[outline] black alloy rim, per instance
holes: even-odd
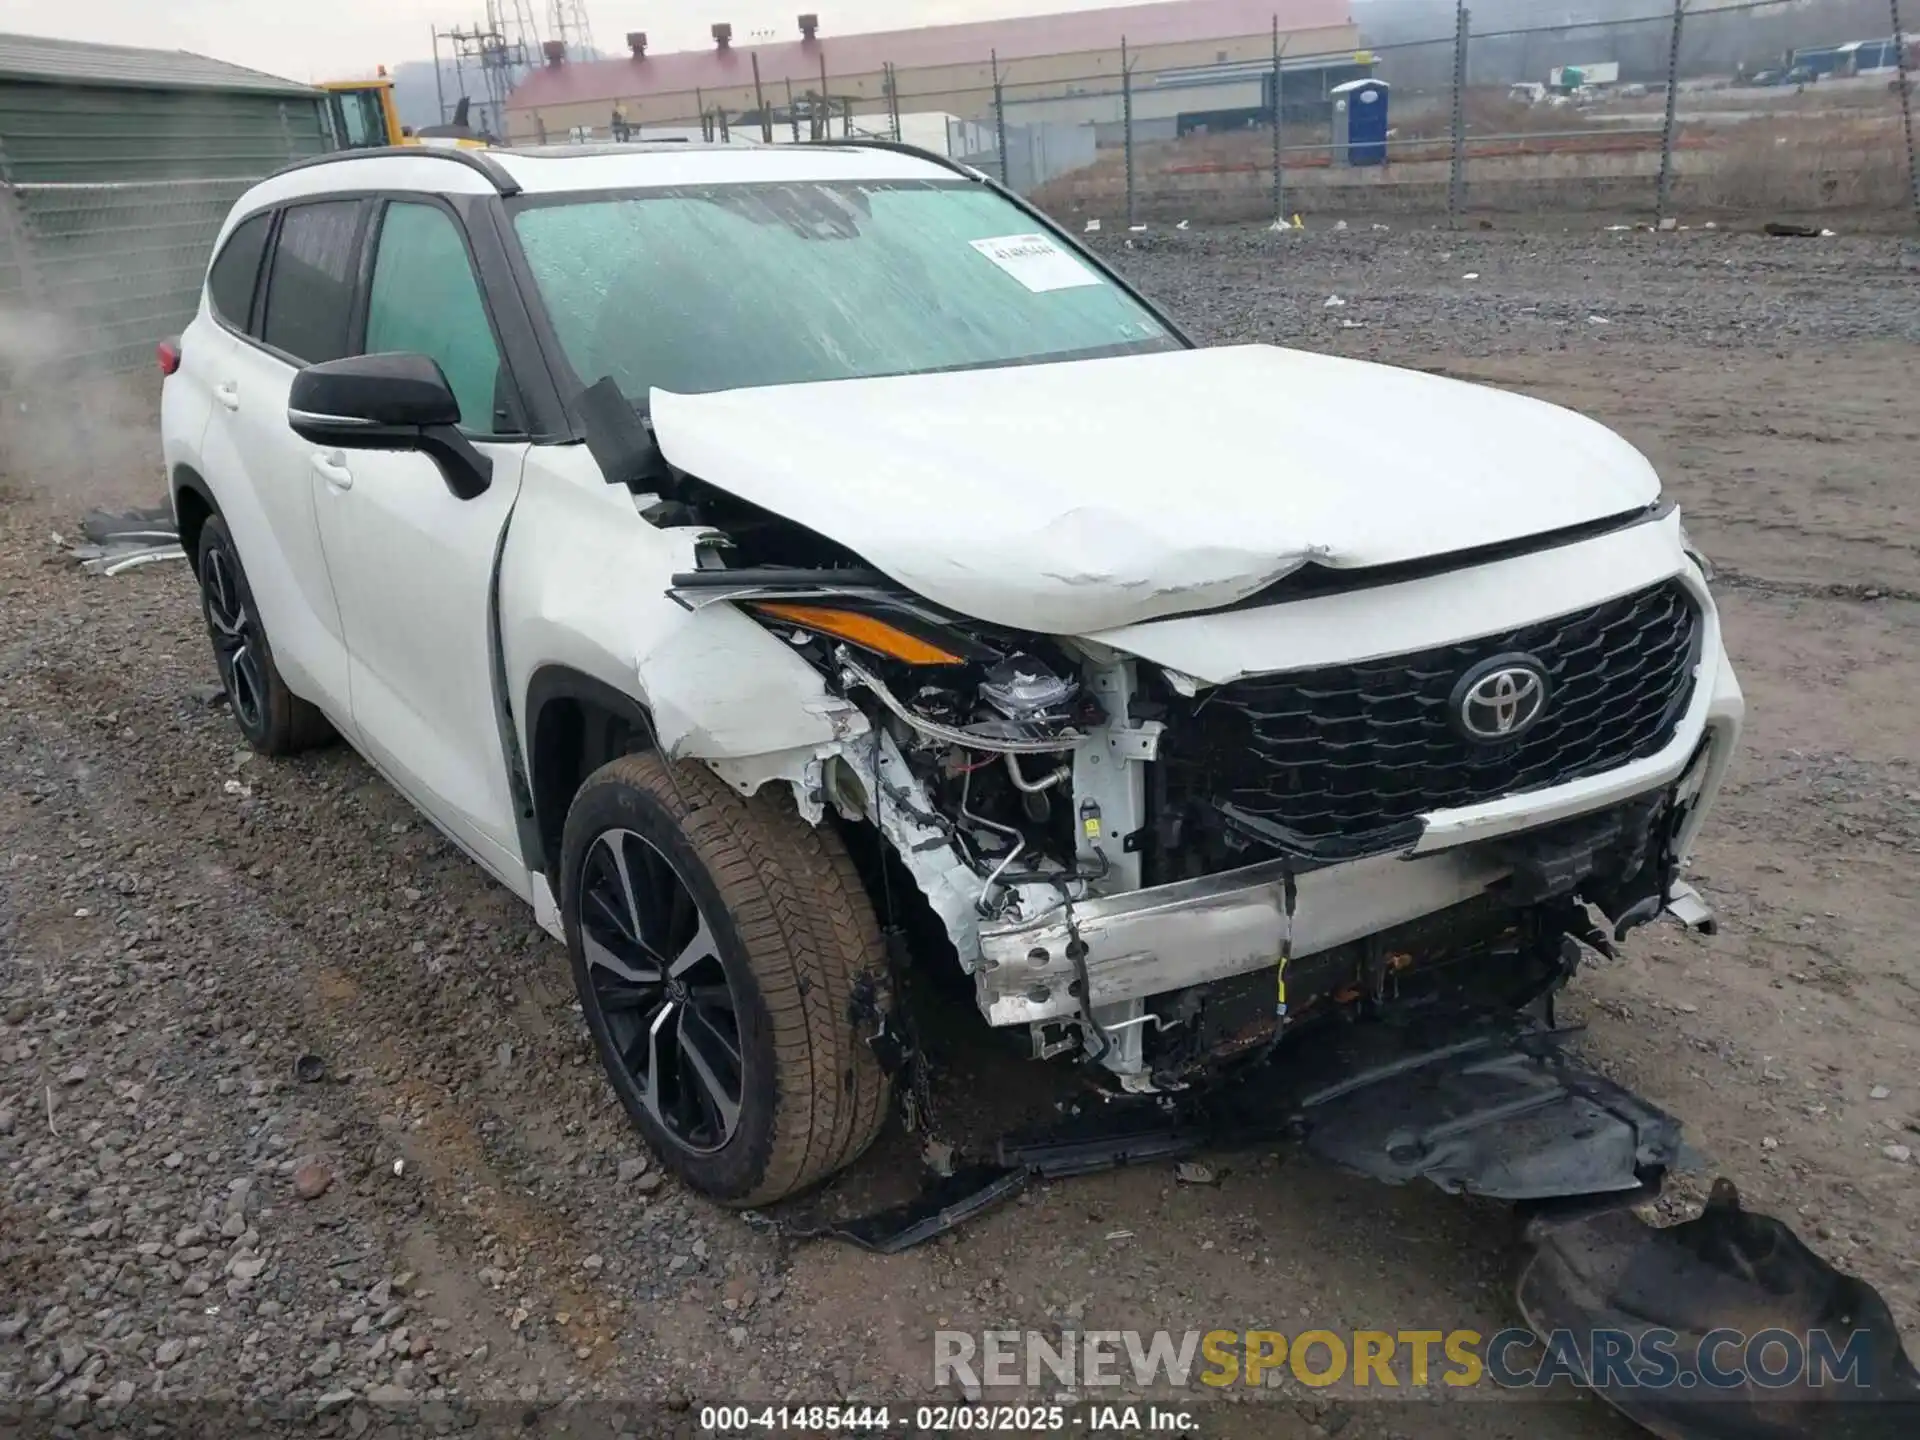
[[[216,544],[207,551],[203,581],[209,626],[220,676],[236,718],[249,734],[258,731],[264,715],[266,690],[258,626],[245,600],[235,564],[223,546]]]
[[[604,832],[591,843],[582,869],[578,911],[590,991],[622,1068],[636,1086],[644,1109],[677,1145],[699,1155],[722,1148],[738,1130],[745,1080],[738,1003],[710,924],[685,880],[659,848],[631,830],[617,829]]]

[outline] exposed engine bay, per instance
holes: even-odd
[[[1550,994],[1572,973],[1584,948],[1605,950],[1631,926],[1657,917],[1678,894],[1675,845],[1689,801],[1684,780],[1590,814],[1416,862],[1402,858],[1422,835],[1422,813],[1613,768],[1666,745],[1690,696],[1701,625],[1690,599],[1673,583],[1492,641],[1354,667],[1212,687],[1090,641],[1030,635],[954,616],[821,543],[807,568],[767,562],[792,551],[790,526],[756,514],[707,539],[701,569],[674,576],[673,597],[692,609],[725,600],[757,619],[865,716],[870,733],[819,764],[811,798],[853,824],[877,823],[935,909],[991,1023],[1028,1025],[1036,1057],[1082,1055],[1137,1092],[1185,1087],[1226,1065],[1269,1052],[1285,1033],[1337,1015],[1372,1016],[1412,1005],[1509,1012]],[[1522,649],[1549,667],[1564,703],[1541,734],[1478,749],[1446,727],[1447,691],[1485,655]]]

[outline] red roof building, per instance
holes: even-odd
[[[996,55],[1005,87],[1034,99],[1048,88],[1071,95],[1076,81],[1115,77],[1123,37],[1139,72],[1253,59],[1269,53],[1275,21],[1288,43],[1289,65],[1300,54],[1351,52],[1358,43],[1348,0],[1163,0],[1157,3],[845,36],[815,34],[777,43],[722,43],[694,51],[646,54],[644,35],[629,36],[635,54],[616,60],[550,63],[527,77],[507,101],[514,138],[543,133],[584,125],[603,128],[616,101],[635,125],[690,121],[712,106],[748,110],[762,94],[769,105],[784,101],[788,90],[819,90],[824,73],[829,94],[851,100],[859,113],[885,107],[885,73],[892,66],[905,108],[978,116],[990,99]]]

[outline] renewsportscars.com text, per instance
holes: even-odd
[[[1237,1331],[935,1332],[933,1382],[982,1388],[1155,1386],[1261,1387],[1287,1376],[1308,1387],[1325,1387],[1349,1381],[1356,1387],[1463,1388],[1489,1383],[1508,1388],[1540,1387],[1590,1377],[1595,1385],[1631,1388],[1782,1389],[1797,1385],[1873,1388],[1872,1351],[1867,1332],[1713,1331],[1694,1344],[1667,1330],[1555,1332],[1543,1342],[1529,1330],[1514,1328],[1485,1336],[1473,1330]]]

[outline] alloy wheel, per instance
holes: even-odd
[[[257,732],[264,719],[266,686],[261,660],[259,628],[246,602],[235,564],[224,548],[217,545],[207,551],[202,579],[208,621],[219,672],[236,718],[249,734]]]
[[[721,1149],[738,1130],[745,1080],[739,1004],[712,929],[687,882],[658,848],[631,830],[612,829],[594,839],[581,870],[578,915],[592,1003],[598,1008],[621,1064],[636,1087],[646,1111],[673,1142],[696,1154]]]

